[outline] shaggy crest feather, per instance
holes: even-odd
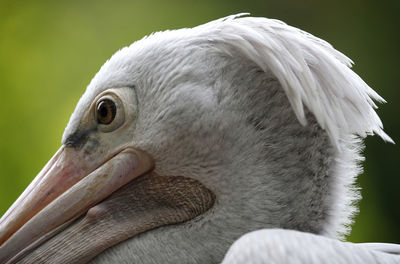
[[[386,141],[393,143],[392,139],[384,132],[382,122],[374,110],[377,107],[373,101],[386,102],[355,73],[350,68],[353,63],[348,57],[336,50],[327,42],[299,29],[288,25],[278,20],[264,18],[240,17],[247,14],[238,14],[213,21],[195,28],[198,35],[204,35],[210,42],[223,49],[232,48],[255,63],[263,70],[271,70],[280,82],[301,124],[306,125],[304,105],[314,114],[320,126],[327,131],[334,146],[340,149],[340,141],[350,134],[356,134],[362,137],[369,135],[376,134]]]

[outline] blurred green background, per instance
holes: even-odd
[[[385,130],[396,142],[400,142],[400,93],[398,88],[400,52],[400,1],[343,0],[329,1],[314,0],[214,1],[165,1],[161,0],[139,1],[0,1],[0,199],[0,216],[8,208],[59,147],[62,133],[70,115],[86,86],[103,63],[117,50],[154,31],[194,26],[224,16],[241,12],[249,12],[253,15],[280,19],[291,25],[298,27],[326,40],[355,61],[354,69],[364,80],[387,100],[388,104],[380,106],[379,113],[385,126]],[[355,242],[380,241],[400,243],[400,177],[396,167],[400,162],[400,152],[398,146],[385,143],[377,137],[369,137],[366,142],[364,174],[359,177],[358,183],[362,188],[363,197],[353,230],[348,239]]]

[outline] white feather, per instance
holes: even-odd
[[[340,141],[350,134],[356,134],[362,137],[374,134],[381,136],[385,141],[394,142],[382,129],[382,122],[374,110],[376,106],[373,101],[386,102],[374,91],[355,73],[350,69],[352,61],[334,48],[327,42],[299,29],[290,26],[278,20],[263,18],[244,17],[238,18],[244,14],[238,14],[204,24],[193,29],[197,36],[204,34],[211,43],[224,49],[232,48],[255,63],[263,70],[271,70],[279,80],[286,93],[296,115],[301,123],[305,126],[306,122],[304,111],[304,105],[314,114],[320,126],[326,130],[335,146],[340,150]]]
[[[399,251],[399,246],[391,244],[369,245],[344,242],[312,234],[292,230],[272,229],[265,229],[252,232],[243,236],[232,245],[221,264],[268,264],[266,263],[279,264],[293,263],[300,264],[318,264],[322,263],[331,264],[347,264],[351,263],[376,264],[396,264],[400,263],[400,255],[387,253],[387,251]]]

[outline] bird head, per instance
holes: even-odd
[[[140,208],[152,209],[153,204],[143,206],[148,199],[168,199],[175,202],[173,209],[154,213],[152,220],[136,222],[143,232],[158,227],[192,220],[201,216],[201,221],[211,223],[217,231],[229,228],[225,238],[227,244],[244,232],[264,227],[282,227],[335,236],[343,230],[355,208],[350,205],[357,198],[350,186],[358,172],[359,141],[354,135],[364,136],[375,132],[390,142],[390,138],[382,131],[382,125],[374,110],[372,99],[383,100],[350,69],[351,61],[325,42],[279,21],[260,18],[239,18],[232,16],[189,29],[156,33],[120,50],[105,63],[90,83],[72,115],[62,138],[62,146],[1,220],[0,225],[0,260],[5,261],[29,251],[82,215],[95,215],[103,201],[126,185],[139,185],[143,178],[157,179],[154,184],[164,187],[164,182],[179,177],[182,189],[172,191],[157,187],[157,192],[142,192],[137,198]],[[183,208],[182,217],[176,217],[176,207]],[[176,196],[188,189],[193,190],[178,198]],[[182,200],[191,201],[189,206]]]

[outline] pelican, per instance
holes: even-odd
[[[360,171],[362,138],[375,133],[388,142],[392,142],[375,111],[375,102],[385,102],[351,69],[352,61],[323,40],[277,20],[244,16],[240,14],[227,17],[192,28],[154,33],[118,51],[104,64],[92,80],[77,105],[63,134],[61,147],[0,220],[0,263],[270,263],[400,263],[400,246],[393,244],[354,244],[341,241],[349,231],[360,195],[353,184]]]

